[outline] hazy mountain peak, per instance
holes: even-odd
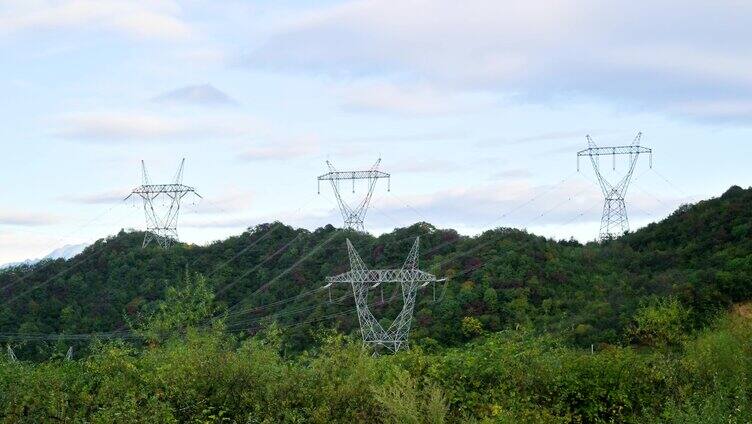
[[[33,265],[43,260],[52,259],[63,259],[67,260],[72,258],[83,252],[88,245],[89,244],[84,243],[80,244],[68,244],[55,249],[48,254],[41,258],[33,259],[27,259],[23,261],[7,263],[0,266],[0,268],[8,268],[23,265]]]

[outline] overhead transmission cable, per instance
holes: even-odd
[[[236,313],[230,313],[230,315],[239,314],[243,312],[258,310],[287,303],[300,298],[305,295],[315,293],[321,291],[321,287],[310,291],[298,294],[289,298],[276,301],[266,305],[261,305],[251,308],[246,311],[236,311]],[[572,175],[565,178],[558,183],[543,192],[538,194],[524,203],[509,211],[499,217],[490,223],[494,223],[500,219],[533,202],[544,195],[549,193],[569,179],[570,179]],[[288,273],[313,254],[313,252],[309,252],[306,256],[285,270],[267,283],[259,287],[254,293],[255,294],[273,282],[274,282]],[[319,249],[323,245],[332,240],[337,233],[333,233],[328,239],[316,246],[314,251]],[[442,243],[444,246],[449,245],[461,240],[463,239],[459,237],[446,243]],[[279,252],[284,250],[294,239],[293,239],[281,249],[278,250],[272,257]],[[92,337],[97,337],[107,333],[92,333]],[[451,258],[441,262],[438,266],[440,266],[454,258]],[[444,294],[446,291],[447,285],[445,284],[444,289],[440,298],[443,298]],[[243,274],[240,278],[242,278],[249,273],[254,271],[252,270]],[[242,301],[230,307],[228,310],[233,308],[242,302]],[[289,313],[299,313],[300,311],[293,310]],[[435,246],[431,251],[435,251],[438,246]],[[264,318],[264,316],[256,318],[260,320]],[[310,310],[304,307],[302,311]],[[465,251],[464,254],[470,253],[469,251]],[[234,260],[237,256],[237,255],[231,259]],[[409,236],[404,239],[410,238]],[[114,334],[113,332],[108,334]],[[477,248],[471,249],[476,250]],[[274,314],[268,314],[271,315],[276,315]],[[124,334],[128,333],[119,333]],[[257,267],[261,265],[257,265]]]

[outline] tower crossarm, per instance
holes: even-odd
[[[585,148],[577,153],[578,157],[593,156],[629,155],[644,154],[651,154],[653,149],[641,146],[631,145],[629,146],[596,147]]]
[[[326,277],[326,282],[335,284],[340,283],[358,283],[367,284],[396,283],[411,282],[417,284],[437,282],[442,280],[431,274],[417,269],[384,269],[380,270],[353,270],[331,277]]]
[[[146,195],[169,194],[183,194],[192,193],[201,198],[202,196],[196,192],[195,188],[181,184],[151,184],[149,185],[143,185],[136,188],[125,198],[127,199],[133,195]]]
[[[589,148],[581,150],[577,154],[577,168],[580,169],[580,158],[587,156],[590,160],[597,178],[605,197],[623,197],[629,184],[635,166],[640,154],[646,154],[650,155],[650,165],[652,168],[652,149],[638,145],[642,133],[639,133],[632,145],[601,147],[596,146],[590,137],[587,137]],[[601,172],[599,161],[600,156],[610,156],[614,158],[614,170],[616,165],[616,156],[628,155],[630,161],[628,171],[623,179],[616,184],[613,184],[606,179]]]
[[[347,180],[361,180],[365,179],[368,180],[373,179],[390,178],[390,174],[382,171],[374,170],[368,170],[366,171],[335,171],[324,174],[318,177],[318,181],[326,181],[330,180],[334,181]]]
[[[327,278],[325,288],[331,289],[332,285],[342,283],[350,285],[352,289],[362,335],[363,343],[378,348],[382,347],[394,352],[407,348],[411,324],[418,290],[430,284],[445,280],[418,269],[419,236],[413,245],[403,266],[398,269],[368,269],[349,240],[346,241],[351,267],[349,271]],[[402,295],[403,306],[399,313],[386,330],[370,311],[368,298],[370,290],[384,283],[398,284]],[[382,304],[384,303],[382,286]]]

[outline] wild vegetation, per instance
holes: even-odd
[[[0,416],[7,422],[417,422],[752,422],[752,324],[747,303],[752,297],[752,192],[734,186],[721,197],[681,208],[665,220],[603,244],[548,240],[519,230],[497,229],[472,238],[421,223],[377,237],[325,227],[312,232],[274,223],[257,226],[236,237],[202,247],[182,244],[171,250],[140,249],[142,233],[124,233],[96,243],[78,257],[12,269],[0,274],[0,333],[22,361],[0,363]],[[420,292],[410,352],[374,357],[360,346],[352,300],[345,287],[320,291],[324,277],[348,269],[344,239],[350,238],[370,267],[399,267],[416,235],[421,237],[421,268],[449,278],[447,285]],[[391,287],[383,293],[372,292],[372,306],[377,316],[394,316],[402,304]],[[76,353],[73,362],[61,359],[70,344]]]

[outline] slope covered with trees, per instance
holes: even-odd
[[[67,344],[48,335],[85,335],[104,332],[103,337],[132,336],[129,323],[151,310],[168,289],[194,272],[203,276],[215,294],[215,316],[224,316],[228,330],[251,334],[273,320],[287,327],[285,342],[291,351],[303,351],[311,341],[312,328],[335,328],[344,333],[357,332],[357,321],[347,287],[336,288],[331,292],[318,290],[326,277],[349,269],[344,240],[349,237],[370,267],[400,267],[415,237],[421,236],[421,268],[450,279],[446,285],[420,292],[413,337],[420,344],[454,347],[484,333],[522,327],[541,333],[555,334],[575,346],[639,342],[631,331],[638,310],[667,304],[667,298],[687,312],[683,330],[698,328],[733,303],[752,298],[752,191],[734,187],[720,197],[681,208],[665,220],[604,244],[549,240],[515,229],[496,229],[471,238],[421,223],[378,237],[326,227],[312,232],[275,223],[260,225],[234,237],[203,247],[181,244],[172,249],[141,248],[142,232],[124,232],[97,242],[71,260],[56,260],[0,273],[0,333],[26,357],[44,358]],[[402,305],[393,286],[383,292],[372,291],[372,306],[377,316],[392,317]],[[87,338],[78,344],[79,349],[89,343]]]
[[[681,208],[665,220],[604,244],[549,240],[515,229],[496,229],[471,238],[421,223],[378,237],[326,227],[312,232],[275,223],[260,225],[234,237],[203,247],[181,244],[172,249],[140,248],[143,233],[125,232],[97,242],[76,258],[11,269],[0,274],[0,335],[22,362],[0,361],[0,417],[6,422],[140,422],[146,419],[164,422],[631,422],[749,422],[752,418],[752,306],[752,191],[734,187],[720,197]],[[324,277],[348,269],[345,239],[349,237],[370,267],[398,267],[417,236],[421,236],[421,268],[449,279],[448,284],[421,291],[412,336],[412,350],[391,356],[373,357],[360,347],[352,299],[346,287],[322,290]],[[373,311],[388,320],[402,305],[393,287],[370,293]],[[61,360],[70,345],[75,353],[73,362]]]

